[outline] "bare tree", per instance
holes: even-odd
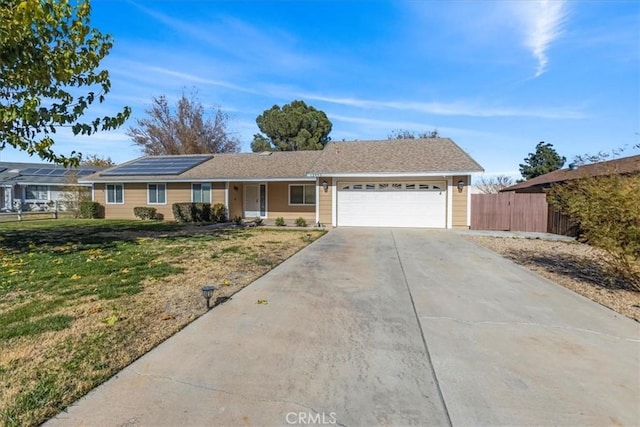
[[[600,151],[596,154],[591,154],[589,153],[581,155],[576,155],[573,160],[569,166],[572,167],[577,167],[589,164],[598,163],[606,161],[615,159],[621,157],[629,148],[627,144],[625,146],[618,148],[613,149],[609,151]],[[640,149],[640,144],[631,147],[632,150]]]
[[[430,131],[426,131],[420,132],[416,134],[415,132],[409,130],[399,129],[394,129],[387,137],[387,139],[405,139],[428,138],[436,138],[440,137],[439,131],[436,128]]]
[[[72,213],[76,219],[80,217],[80,202],[87,200],[91,200],[91,187],[82,186],[78,184],[78,176],[75,172],[65,176],[65,181],[58,208],[62,211]]]
[[[88,166],[109,167],[117,165],[110,157],[103,157],[96,154],[92,154],[85,157],[83,156],[80,164],[83,166]]]
[[[480,178],[480,182],[476,186],[481,193],[488,194],[492,194],[500,192],[502,189],[513,185],[513,180],[511,177],[504,175],[500,175],[491,178],[487,178],[483,176]]]
[[[195,91],[191,93],[188,97],[184,92],[176,104],[175,111],[170,107],[166,96],[162,95],[157,98],[153,98],[151,108],[146,111],[148,118],[136,119],[137,127],[131,127],[127,133],[146,155],[153,155],[202,154],[207,153],[234,152],[239,151],[240,145],[238,139],[231,135],[228,129],[229,116],[218,107],[214,108],[213,117],[206,118],[204,108]]]

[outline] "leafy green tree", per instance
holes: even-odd
[[[98,69],[100,62],[109,52],[112,46],[111,37],[90,26],[90,6],[88,0],[80,0],[72,3],[68,0],[1,0],[0,8],[0,149],[10,146],[49,161],[74,166],[79,164],[80,154],[73,151],[69,157],[54,153],[52,135],[61,127],[70,127],[75,135],[89,135],[100,130],[110,130],[121,126],[131,114],[127,106],[113,117],[106,116],[87,121],[81,121],[89,106],[96,101],[102,103],[111,86],[108,71]]]
[[[321,150],[330,140],[329,134],[332,128],[332,124],[324,112],[307,105],[304,101],[294,100],[290,104],[286,104],[282,108],[276,105],[260,114],[256,120],[258,126],[262,134],[255,134],[251,147],[253,152],[275,151]]]
[[[196,93],[192,93],[188,96],[183,92],[174,109],[170,107],[166,96],[162,95],[157,98],[153,98],[151,108],[146,111],[148,118],[136,120],[138,127],[131,127],[127,133],[146,155],[167,155],[235,152],[239,151],[240,142],[228,130],[229,116],[217,107],[212,117],[206,117],[204,108]]]
[[[520,169],[521,175],[527,180],[540,176],[558,169],[561,169],[566,161],[565,157],[560,156],[550,143],[546,143],[543,141],[537,144],[535,153],[529,153],[527,158],[523,159],[525,163],[519,165]]]

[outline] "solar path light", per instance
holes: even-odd
[[[215,287],[211,285],[207,285],[202,287],[202,292],[203,296],[206,300],[206,306],[207,310],[210,309],[210,300],[215,290]]]

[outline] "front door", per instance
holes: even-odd
[[[266,217],[266,184],[247,184],[244,188],[244,218]]]

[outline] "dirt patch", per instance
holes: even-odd
[[[480,236],[465,236],[481,246],[488,248],[509,259],[579,294],[584,296],[636,321],[640,321],[640,292],[634,291],[631,285],[622,278],[610,273],[607,269],[605,263],[607,254],[598,249],[582,243],[520,238],[500,238]]]

